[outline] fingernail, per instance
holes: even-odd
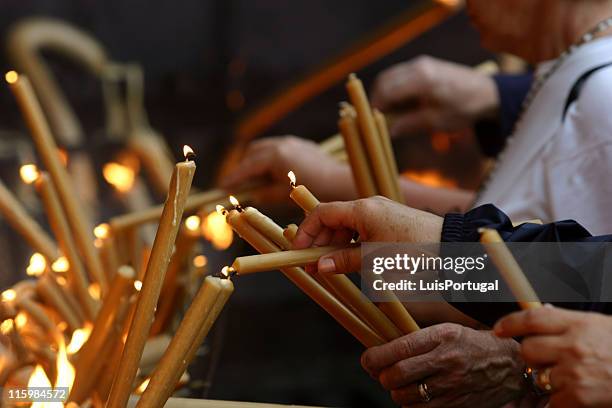
[[[334,260],[331,258],[323,258],[319,260],[318,265],[318,271],[321,273],[334,273],[336,270],[336,266]]]

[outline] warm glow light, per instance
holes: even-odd
[[[96,226],[93,231],[95,236],[100,239],[106,239],[109,235],[110,231],[110,227],[108,223],[103,223]]]
[[[24,327],[27,323],[27,315],[23,312],[19,312],[15,318],[14,320],[16,325],[17,329],[20,329]]]
[[[240,206],[240,204],[238,200],[235,196],[231,195],[230,194],[229,199],[230,202],[233,206],[238,207]]]
[[[142,395],[146,389],[150,381],[150,378],[146,378],[136,389],[135,392],[138,395]]]
[[[11,84],[15,83],[18,79],[19,76],[16,71],[12,70],[10,71],[8,71],[5,75],[5,80],[10,84]]]
[[[202,268],[206,266],[208,261],[206,256],[204,255],[198,255],[193,258],[193,263],[194,267],[198,268]]]
[[[61,256],[55,261],[54,261],[51,267],[54,272],[61,273],[67,272],[69,269],[69,263],[66,257],[65,256]]]
[[[62,286],[66,286],[68,283],[67,279],[63,276],[57,276],[56,279],[59,285],[60,284]]]
[[[30,258],[29,264],[27,268],[26,267],[26,272],[28,276],[40,276],[46,269],[47,265],[46,260],[42,254],[38,253],[34,253]]]
[[[46,374],[42,366],[41,365],[37,365],[30,377],[27,386],[29,388],[38,388],[42,387],[47,389],[51,389],[51,383]],[[45,402],[35,402],[29,407],[34,408],[45,408]]]
[[[60,332],[64,332],[68,329],[68,325],[67,322],[63,321],[62,321],[58,323],[56,327]]]
[[[212,243],[215,248],[221,250],[228,248],[231,244],[233,240],[233,231],[231,227],[227,222],[225,216],[218,212],[214,211],[207,216],[202,223],[202,233],[205,238]]]
[[[228,266],[224,266],[221,271],[221,272],[224,276],[229,277],[231,270],[232,269]]]
[[[194,215],[187,217],[184,223],[186,228],[191,231],[197,231],[200,227],[201,220],[199,216],[195,215]]]
[[[138,280],[135,280],[134,283],[134,288],[138,291],[140,291],[142,288],[142,281]]]
[[[90,295],[93,299],[98,300],[100,299],[101,295],[100,287],[98,283],[91,283],[88,288],[88,291]]]
[[[443,187],[450,188],[457,187],[457,183],[453,180],[448,178],[445,178],[442,174],[435,170],[426,170],[422,171],[410,171],[403,173],[403,175],[415,181],[428,186],[435,187]]]
[[[132,168],[113,162],[103,165],[103,178],[117,190],[124,193],[129,191],[133,186],[136,174]]]
[[[26,164],[21,166],[19,170],[20,176],[24,183],[31,184],[37,180],[40,174],[36,165],[34,164]]]
[[[92,329],[92,324],[87,324],[82,328],[78,329],[74,331],[72,335],[71,340],[67,347],[67,353],[71,355],[77,353],[88,339],[91,333]]]
[[[289,171],[288,174],[289,179],[292,186],[294,186],[296,183],[296,177],[293,171]]]
[[[225,216],[227,214],[227,210],[221,205],[216,205],[216,212],[221,215]]]
[[[59,336],[58,341],[58,349],[56,361],[56,365],[57,375],[56,379],[55,388],[62,387],[67,387],[69,391],[72,387],[74,381],[75,375],[75,370],[68,358],[66,346],[63,336]]]
[[[94,246],[97,248],[101,248],[103,245],[103,241],[101,239],[97,238],[94,241]]]
[[[7,335],[13,330],[14,324],[12,319],[6,319],[8,320],[4,320],[0,325],[0,332],[5,335]]]
[[[13,289],[8,289],[4,291],[3,291],[1,295],[2,302],[3,301],[12,301],[16,299],[16,291]]]
[[[183,153],[186,160],[188,160],[194,156],[195,156],[195,154],[193,150],[190,146],[186,145],[184,145],[183,149]]]

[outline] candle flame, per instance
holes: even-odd
[[[13,319],[5,319],[0,325],[0,332],[5,335],[7,335],[13,330],[14,326],[14,324]]]
[[[200,227],[201,221],[200,217],[196,215],[193,215],[186,218],[184,223],[186,228],[190,231],[198,231]]]
[[[66,346],[63,335],[59,336],[58,343],[58,350],[56,362],[57,371],[57,375],[56,379],[55,388],[62,387],[67,387],[69,391],[70,391],[74,382],[75,374],[75,370],[68,358]]]
[[[146,378],[146,379],[142,381],[142,383],[136,388],[135,393],[138,395],[142,395],[145,391],[150,381],[150,378]]]
[[[39,178],[40,174],[39,170],[35,164],[26,164],[21,166],[19,170],[20,176],[24,183],[28,184],[32,184],[34,182]]]
[[[130,191],[134,185],[136,174],[132,168],[115,162],[111,162],[103,165],[103,176],[105,180],[120,192],[124,193]]]
[[[71,340],[67,347],[67,353],[72,355],[78,352],[87,341],[91,333],[92,329],[92,325],[86,322],[86,325],[82,328],[75,330],[72,335]]]
[[[230,203],[235,207],[240,207],[240,203],[236,197],[232,195],[230,195],[229,198]]]
[[[98,283],[91,283],[88,288],[88,292],[92,298],[96,300],[100,300],[101,296],[101,291],[100,287]]]
[[[138,280],[135,280],[134,283],[134,288],[137,290],[135,291],[140,291],[142,288],[142,281]]]
[[[96,226],[93,231],[96,238],[102,239],[106,239],[109,235],[110,231],[110,227],[108,223],[103,223]]]
[[[231,272],[232,272],[232,268],[228,266],[224,266],[221,271],[221,272],[225,277],[229,277]]]
[[[59,258],[52,263],[51,267],[54,272],[59,273],[63,273],[68,271],[70,266],[69,262],[65,256],[60,256]]]
[[[213,211],[203,220],[201,227],[203,237],[211,242],[216,249],[221,250],[228,248],[231,244],[233,240],[233,231],[231,227],[227,222],[225,216],[217,211]]]
[[[51,388],[51,383],[46,374],[42,366],[41,365],[37,365],[30,377],[27,385],[28,389],[42,387],[49,389]],[[44,408],[45,404],[42,402],[35,402],[29,407],[34,408]]]
[[[296,184],[296,177],[293,171],[289,171],[288,173],[288,177],[292,186],[295,186]]]
[[[9,84],[13,84],[14,83],[18,80],[19,76],[17,72],[13,70],[9,71],[5,74],[5,79]]]
[[[227,213],[227,211],[224,206],[220,205],[216,205],[216,212],[221,215],[225,216]]]
[[[186,145],[184,145],[183,148],[183,152],[184,156],[187,161],[193,159],[195,156],[195,154],[193,150],[190,146]]]
[[[46,260],[42,254],[38,253],[35,253],[30,257],[29,264],[26,269],[27,276],[39,276],[43,274],[46,269],[47,265]]]
[[[193,266],[197,268],[202,268],[206,266],[208,262],[207,257],[204,255],[198,255],[193,258]]]
[[[15,326],[16,326],[18,330],[24,327],[27,323],[27,315],[23,312],[19,312],[15,318],[14,320],[15,322]]]
[[[16,298],[16,291],[13,289],[8,289],[4,291],[3,291],[1,295],[1,299],[6,302],[15,300]]]

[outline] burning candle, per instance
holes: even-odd
[[[77,244],[90,273],[100,285],[103,293],[107,290],[108,285],[101,262],[96,253],[91,237],[87,228],[88,223],[83,213],[83,207],[78,201],[77,195],[71,183],[68,173],[58,154],[58,148],[51,133],[49,126],[36,96],[27,77],[15,74],[11,77],[7,76],[7,80],[17,100],[31,133],[38,152],[46,167],[57,190],[60,201]]]
[[[280,248],[287,249],[291,248],[291,242],[283,235],[283,229],[268,217],[253,207],[247,207],[244,211],[244,216],[247,220],[249,224],[259,231],[265,236],[273,240]]]
[[[103,223],[96,226],[93,231],[96,238],[94,245],[98,250],[108,278],[111,279],[114,277],[115,273],[119,267],[119,261],[116,249],[115,237],[112,233],[110,226],[106,223]]]
[[[296,177],[293,171],[290,171],[288,174],[289,179],[292,190],[290,194],[290,198],[307,213],[311,212],[315,208],[319,205],[319,201],[305,186],[301,185],[296,185]]]
[[[393,199],[396,191],[393,185],[395,181],[389,173],[389,168],[385,160],[385,154],[371,108],[364,88],[362,83],[355,74],[351,74],[346,85],[347,90],[351,101],[357,113],[357,119],[363,140],[368,156],[376,183],[381,194],[389,198]]]
[[[166,271],[172,255],[174,244],[179,228],[196,167],[194,161],[187,159],[193,152],[189,147],[185,145],[184,151],[186,162],[177,163],[169,187],[168,194],[160,220],[157,232],[139,296],[134,316],[128,335],[123,353],[111,391],[107,407],[112,408],[124,408],[129,398],[141,355],[154,319],[154,315]]]
[[[75,243],[57,193],[49,176],[43,171],[34,183],[43,203],[51,228],[59,242],[63,252],[65,254],[69,266],[67,270],[70,286],[75,292],[82,308],[88,318],[92,320],[95,316],[97,308],[97,304],[90,296],[88,290],[89,283]]]
[[[479,231],[481,235],[480,242],[484,244],[486,250],[495,265],[507,284],[520,305],[522,309],[536,308],[541,306],[538,296],[526,277],[510,251],[497,231],[493,229],[485,228],[481,228]]]
[[[196,353],[190,354],[191,350],[199,347],[217,318],[234,289],[231,280],[208,276],[205,280],[187,311],[166,351],[153,372],[149,384],[138,402],[137,407],[161,407],[171,395],[178,380]]]
[[[336,246],[327,246],[325,247],[316,247],[298,250],[291,250],[266,254],[239,257],[234,260],[231,267],[234,271],[241,275],[249,274],[258,272],[274,270],[289,267],[303,266],[317,262],[319,258],[341,248]]]
[[[356,120],[356,115],[352,106],[347,104],[342,106],[340,113],[340,118],[338,122],[338,126],[343,138],[352,172],[355,183],[360,197],[365,198],[373,196],[377,194],[377,189],[371,171],[366,152],[363,146]]]
[[[280,271],[332,316],[339,323],[366,347],[370,347],[383,344],[384,340],[344,305],[326,290],[312,277],[306,273],[303,269],[295,267],[284,268]],[[279,247],[251,226],[238,210],[231,210],[227,215],[227,221],[237,233],[240,236],[258,251],[261,253],[270,253],[280,251]]]
[[[0,212],[13,229],[19,233],[33,249],[42,254],[49,260],[55,259],[59,253],[53,240],[48,235],[27,212],[16,198],[6,187],[1,181],[0,183]]]

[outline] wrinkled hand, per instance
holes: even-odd
[[[307,248],[313,246],[344,245],[350,242],[356,232],[362,241],[383,242],[407,242],[434,243],[440,241],[443,219],[433,214],[411,208],[380,196],[348,202],[342,202],[322,203],[306,217],[300,226],[293,244],[295,249]],[[318,271],[322,273],[348,273],[360,270],[361,256],[359,248],[352,248],[333,252],[321,258],[318,263]]]
[[[404,336],[384,345],[370,348],[362,356],[362,365],[369,374],[380,381],[381,385],[390,392],[394,401],[400,405],[412,407],[497,407],[515,399],[525,392],[522,374],[524,364],[520,359],[518,343],[512,340],[500,340],[489,331],[480,331],[449,323],[445,323],[426,328],[414,333]],[[425,383],[432,398],[430,402],[424,404],[417,388],[420,381]]]
[[[422,132],[443,131],[459,131],[471,127],[475,121],[490,115],[494,115],[499,105],[499,98],[494,81],[488,76],[469,67],[425,56],[421,56],[413,60],[398,64],[384,71],[378,76],[372,91],[372,104],[385,113],[394,114],[390,131],[393,136],[413,134]]]
[[[601,314],[571,311],[550,307],[544,307],[515,313],[500,320],[495,326],[494,331],[499,336],[504,337],[527,336],[521,344],[521,353],[527,365],[536,368],[550,367],[550,383],[552,387],[550,402],[550,408],[569,407],[612,407],[612,348],[609,341],[612,336],[612,318]]]
[[[348,166],[335,160],[319,148],[317,144],[311,141],[293,136],[286,136],[261,139],[250,144],[238,166],[222,181],[221,187],[230,190],[235,189],[248,182],[261,179],[269,183],[254,192],[254,199],[260,203],[274,203],[286,201],[289,193],[289,180],[287,176],[288,171],[294,170],[300,184],[307,185],[310,190],[324,201],[351,199],[356,197],[353,180]]]

